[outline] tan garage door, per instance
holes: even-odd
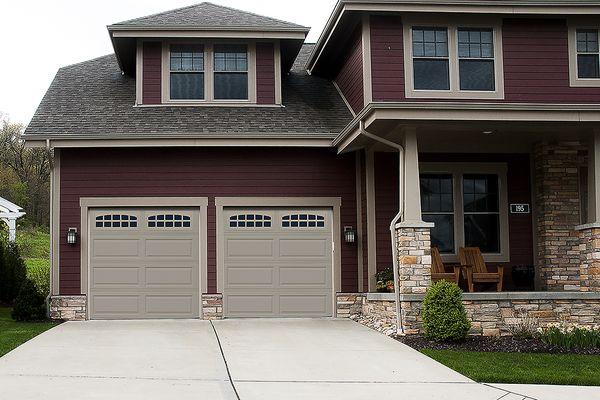
[[[224,269],[223,280],[224,312],[227,317],[291,317],[332,316],[332,210],[316,209],[230,209],[226,208],[223,213],[224,235],[223,239]]]
[[[93,209],[89,214],[90,243],[89,248],[89,293],[90,319],[191,318],[199,317],[199,213],[193,210],[171,209]]]

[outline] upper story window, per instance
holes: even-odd
[[[214,98],[221,100],[248,100],[248,51],[246,45],[214,45]]]
[[[456,24],[433,25],[410,23],[409,19],[404,28],[405,76],[406,82],[405,89],[407,98],[448,98],[499,99],[503,98],[503,73],[501,45],[500,22],[495,22],[488,25],[476,26]]]
[[[600,28],[596,27],[570,27],[569,32],[569,50],[570,80],[571,86],[583,86],[600,87]]]
[[[200,100],[204,99],[204,50],[202,46],[196,45],[170,45],[170,100]]]

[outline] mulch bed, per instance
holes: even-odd
[[[548,345],[537,338],[527,339],[516,338],[511,336],[501,337],[493,337],[471,336],[461,342],[437,342],[431,341],[421,336],[396,336],[395,339],[417,350],[425,349],[442,350],[476,351],[481,352],[505,352],[528,353],[540,353],[600,355],[600,348],[574,349],[570,351]]]

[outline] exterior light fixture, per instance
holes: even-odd
[[[75,245],[77,242],[77,228],[68,228],[67,235],[67,244],[71,245]]]
[[[344,229],[344,236],[345,242],[350,244],[356,242],[356,232],[353,228],[352,226],[345,226]]]

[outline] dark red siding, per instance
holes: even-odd
[[[373,101],[400,101],[405,99],[404,74],[403,33],[400,17],[394,16],[372,16],[370,20],[371,46],[372,90]]]
[[[398,206],[398,180],[397,155],[390,153],[375,153],[376,194],[377,248],[377,269],[381,270],[391,264],[391,239],[389,233],[389,224],[396,214]],[[508,203],[525,203],[532,204],[531,195],[530,164],[529,155],[525,154],[438,154],[426,153],[420,155],[420,162],[485,162],[506,163],[508,168],[507,172],[508,198]],[[510,261],[506,266],[523,265],[533,265],[533,235],[531,214],[509,214],[509,233]],[[506,274],[506,282],[510,284],[510,269]]]
[[[366,156],[365,152],[361,150],[361,204],[362,234],[361,238],[363,247],[363,272],[362,276],[363,282],[363,291],[367,293],[369,280],[368,271],[368,242],[367,231],[368,227],[367,220],[367,201],[366,178]]]
[[[329,149],[261,149],[185,148],[139,149],[66,149],[61,152],[61,215],[60,238],[65,237],[68,227],[80,227],[80,197],[183,196],[209,197],[208,218],[208,290],[213,293],[216,289],[215,197],[257,196],[274,197],[342,197],[341,225],[356,226],[356,203],[355,158],[354,154],[339,156]],[[61,241],[60,256],[60,290],[63,295],[80,294],[80,246],[68,246]],[[342,291],[351,292],[357,289],[357,259],[356,246],[341,243],[342,271]]]
[[[347,56],[342,66],[335,79],[335,82],[356,114],[364,108],[363,66],[362,33],[360,25],[353,35],[348,49]]]
[[[275,56],[273,43],[256,43],[256,75],[257,97],[257,104],[275,104],[275,63],[274,58]]]
[[[505,80],[505,100],[513,102],[564,102],[571,103],[600,101],[600,88],[570,87],[569,72],[568,35],[568,28],[565,20],[561,19],[536,20],[532,19],[505,19],[503,26],[504,70]]]
[[[142,72],[143,76],[142,95],[142,104],[161,104],[161,83],[162,75],[161,71],[162,55],[162,42],[144,42],[143,47],[143,65]]]

